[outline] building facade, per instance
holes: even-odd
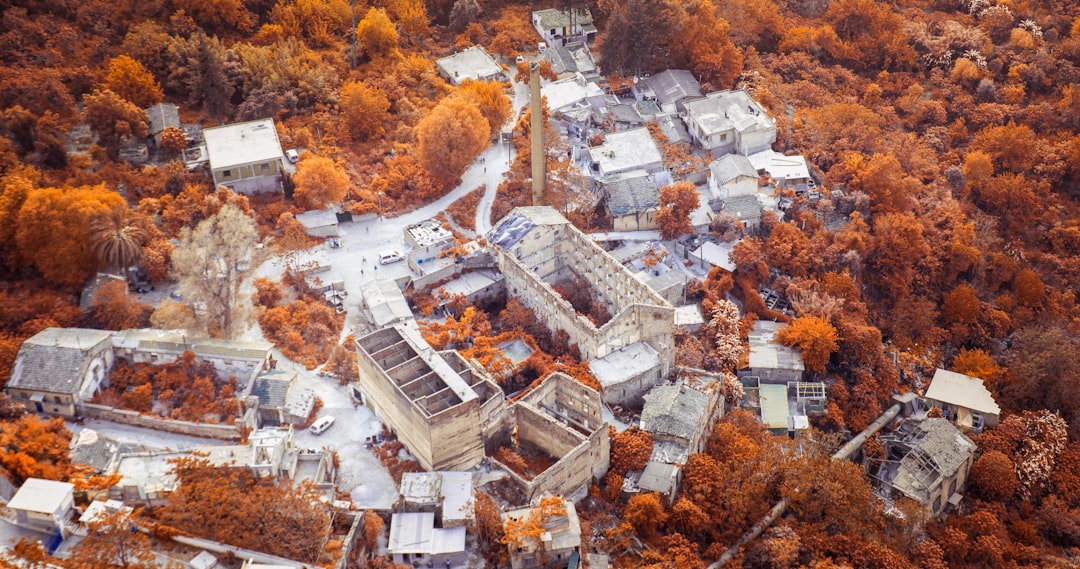
[[[224,186],[238,193],[249,194],[281,191],[280,177],[283,167],[283,152],[273,120],[268,118],[205,129],[203,133],[215,185]]]

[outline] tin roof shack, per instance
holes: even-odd
[[[466,528],[462,526],[448,529],[435,528],[435,514],[428,512],[394,513],[391,520],[389,538],[387,544],[387,552],[393,559],[394,563],[401,564],[452,569],[467,567],[467,555],[465,549]]]
[[[746,156],[769,149],[776,139],[775,121],[767,114],[762,106],[751,98],[745,90],[711,92],[703,98],[685,102],[686,112],[684,119],[693,138],[703,149],[712,151],[717,157],[728,153],[737,153]]]
[[[482,81],[499,81],[504,80],[503,68],[480,46],[472,46],[462,51],[437,60],[436,65],[440,76],[455,86],[460,86],[465,80]]]
[[[640,170],[650,173],[656,173],[665,170],[663,156],[648,128],[641,127],[625,131],[605,134],[603,144],[590,148],[589,152],[592,162],[592,169],[596,176],[602,178]]]
[[[943,409],[946,417],[954,421],[959,428],[965,431],[972,429],[979,430],[984,426],[994,426],[999,422],[1000,408],[981,379],[938,368],[935,372],[930,385],[926,392],[925,398],[931,406]]]
[[[679,104],[686,101],[703,97],[700,84],[689,70],[673,70],[669,69],[640,79],[634,88],[641,98],[654,101],[664,112],[671,113],[684,110],[684,106]]]
[[[510,539],[508,544],[512,569],[530,569],[543,567],[548,569],[574,567],[579,566],[581,538],[581,528],[573,501],[551,497],[543,499],[538,506],[507,511],[502,516],[507,535],[518,539]],[[540,530],[537,538],[535,529]]]
[[[4,388],[11,397],[33,411],[71,417],[76,415],[76,403],[92,398],[106,378],[114,362],[111,339],[113,333],[108,331],[74,328],[47,328],[24,341],[17,354],[11,372],[10,378]]]
[[[399,287],[394,281],[373,279],[360,282],[361,302],[361,314],[369,330],[376,330],[400,324],[416,327],[415,320],[406,300]]]
[[[657,217],[659,205],[659,189],[652,175],[644,170],[635,170],[598,180],[599,189],[604,201],[605,209],[612,218],[614,231],[652,230],[658,228]]]
[[[755,196],[757,192],[759,176],[751,161],[744,156],[736,154],[727,154],[709,164],[709,178],[708,185],[711,195],[710,204],[738,196]]]
[[[74,484],[35,478],[28,478],[8,503],[7,508],[14,512],[16,524],[29,528],[52,533],[58,531],[66,536],[68,532],[66,521],[70,517],[74,502]]]
[[[663,379],[663,366],[658,352],[645,342],[637,342],[612,352],[602,358],[589,361],[590,370],[600,383],[603,401],[609,405],[624,404],[634,406],[641,404],[642,396]]]
[[[471,472],[426,472],[422,473],[403,473],[397,510],[409,512],[430,512],[436,514],[436,523],[445,528],[463,526],[473,518],[472,498],[473,494],[473,481]]]
[[[311,389],[300,387],[297,383],[298,373],[294,370],[271,370],[263,373],[256,378],[251,394],[258,398],[258,415],[260,424],[269,426],[286,425],[300,425],[306,421],[314,405],[315,394]]]
[[[203,133],[214,183],[225,186],[238,193],[249,194],[281,191],[280,176],[283,166],[283,152],[273,120],[268,118],[204,129]]]
[[[170,127],[181,128],[181,123],[179,112],[179,107],[171,103],[158,103],[146,109],[149,120],[148,136],[152,138],[155,146],[160,147],[161,141],[161,134],[166,128]]]
[[[449,298],[460,296],[464,298],[467,304],[475,306],[505,295],[505,276],[493,270],[477,270],[463,273],[439,287],[437,291],[444,294]]]
[[[304,228],[306,233],[310,236],[315,237],[336,237],[340,236],[337,213],[329,209],[324,209],[320,210],[308,211],[296,215],[295,218]]]
[[[775,340],[777,332],[786,324],[770,321],[760,321],[755,321],[749,336],[749,344],[750,350],[748,371],[740,372],[740,376],[746,375],[758,377],[761,384],[786,384],[792,381],[800,381],[804,370],[804,366],[801,355],[796,349],[787,347]]]
[[[910,418],[905,420],[894,433],[881,436],[886,452],[885,458],[871,463],[870,472],[878,484],[878,491],[889,502],[898,492],[920,503],[934,515],[940,515],[949,504],[958,505],[962,497],[960,493],[965,483],[974,458],[976,445],[947,420],[941,418],[919,419]]]
[[[600,394],[563,373],[551,373],[535,388],[524,395],[484,429],[484,441],[490,462],[507,471],[510,479],[523,493],[526,501],[530,501],[546,493],[561,496],[584,496],[590,483],[604,476],[609,466],[610,452],[608,429],[602,417]],[[523,457],[530,459],[529,465],[540,465],[541,471],[517,472],[493,457],[503,447],[513,450]]]
[[[673,503],[682,477],[682,468],[690,455],[702,452],[711,428],[724,413],[724,403],[720,393],[718,378],[708,374],[689,377],[679,383],[659,386],[644,396],[645,403],[641,415],[641,429],[651,433],[654,443],[653,452],[645,468],[636,476],[627,476],[629,483],[624,482],[624,492],[654,491],[666,497],[669,503]]]
[[[592,43],[595,39],[597,30],[593,23],[591,13],[585,6],[568,9],[560,9],[556,8],[534,11],[531,20],[534,27],[543,39],[551,45],[566,45],[576,42]]]
[[[562,329],[568,333],[571,343],[577,343],[585,360],[600,358],[624,346],[644,341],[660,354],[663,376],[674,366],[674,308],[658,294],[633,276],[628,270],[551,207],[517,207],[496,225],[487,236],[497,252],[499,269],[506,277],[507,294],[520,300],[535,311],[540,322],[553,331]],[[594,303],[602,303],[611,318],[597,325],[577,311],[572,304],[552,287],[561,283],[571,283],[577,287],[584,287]]]
[[[396,325],[361,337],[356,342],[359,376],[358,383],[364,400],[427,470],[455,470],[468,469],[481,461],[485,453],[480,431],[489,418],[488,412],[498,412],[503,396],[501,389],[484,374],[466,363],[453,351],[437,353],[412,326]]]

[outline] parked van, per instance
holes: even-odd
[[[335,418],[332,416],[323,416],[313,423],[309,428],[310,432],[315,435],[319,435],[332,426],[335,422]]]
[[[404,260],[404,258],[401,253],[391,250],[389,251],[384,251],[379,254],[379,262],[384,265],[393,263]]]

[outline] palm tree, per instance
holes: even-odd
[[[142,230],[131,222],[130,210],[123,206],[118,206],[93,220],[90,227],[91,231],[91,248],[106,269],[121,272],[126,278],[129,267],[140,260],[142,252],[142,247],[139,241],[143,234]]]

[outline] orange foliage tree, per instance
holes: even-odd
[[[320,209],[330,204],[342,202],[350,185],[348,176],[342,167],[329,158],[312,154],[309,151],[297,165],[297,170],[293,179],[296,186],[294,196],[299,206],[309,210]]]
[[[369,85],[361,81],[352,81],[344,84],[341,89],[339,104],[343,121],[343,125],[347,130],[347,135],[351,138],[358,141],[366,141],[382,134],[390,118],[389,111],[391,104],[385,92],[378,87]]]
[[[474,81],[466,78],[462,83],[457,95],[468,100],[475,105],[485,119],[491,133],[498,132],[509,117],[511,110],[511,102],[506,94],[507,84],[489,81]]]
[[[40,419],[35,415],[27,414],[13,421],[0,422],[0,463],[13,483],[19,485],[28,478],[42,478],[52,480],[66,480],[72,472],[68,449],[72,434],[67,428],[62,418]]]
[[[148,116],[143,109],[121,97],[109,89],[95,91],[84,96],[84,121],[98,134],[100,143],[106,151],[109,157],[115,160],[118,158],[121,144],[131,137],[145,138],[148,134]]]
[[[651,492],[634,495],[628,501],[624,516],[625,521],[633,525],[639,536],[650,538],[656,535],[657,531],[668,519],[668,515],[658,494]]]
[[[333,309],[317,299],[301,298],[282,306],[276,306],[268,309],[258,321],[266,337],[280,349],[285,356],[312,369],[327,361],[336,345],[344,323],[344,317]]]
[[[163,524],[193,535],[312,564],[317,558],[330,527],[330,515],[319,499],[320,494],[310,482],[277,485],[259,482],[248,468],[213,467],[204,458],[180,458],[173,463],[172,473],[180,484],[170,496],[168,504],[151,511],[149,515]]]
[[[610,443],[611,455],[609,472],[622,476],[631,471],[643,469],[651,456],[653,448],[653,441],[650,434],[635,427],[631,427],[625,431],[615,433],[610,436],[611,444]]]
[[[127,55],[118,55],[110,64],[108,72],[103,82],[103,86],[129,102],[141,108],[146,108],[162,101],[163,95],[160,85],[151,73],[145,69],[140,62]]]
[[[657,217],[657,221],[662,239],[673,239],[693,231],[689,214],[699,207],[699,195],[695,186],[689,182],[677,182],[661,188],[659,199],[660,205]]]
[[[120,330],[132,328],[143,328],[149,326],[149,317],[154,308],[142,303],[128,291],[127,283],[122,280],[111,280],[94,293],[87,316],[90,321],[104,329],[113,330]]]
[[[443,100],[431,112],[421,120],[416,129],[417,143],[417,155],[420,164],[440,188],[447,189],[452,186],[464,171],[467,165],[489,144],[490,130],[486,119],[476,105],[464,99],[451,97]]]
[[[131,364],[126,360],[118,360],[110,374],[109,385],[101,390],[92,400],[96,403],[118,406],[143,413],[155,412],[161,416],[178,420],[215,423],[220,422],[233,423],[239,411],[239,403],[236,398],[237,382],[235,376],[225,380],[221,378],[211,362],[197,362],[194,352],[186,351],[176,361],[161,365],[153,365],[142,363]]]
[[[806,316],[794,319],[790,325],[780,330],[776,338],[786,346],[798,348],[801,352],[804,363],[808,370],[824,372],[831,353],[837,351],[839,338],[835,327],[828,321],[822,318],[814,316]]]
[[[370,58],[377,58],[390,56],[397,52],[398,40],[398,31],[385,10],[381,8],[371,7],[358,25],[356,30],[357,40],[362,51]]]
[[[34,190],[27,194],[26,199],[19,211],[15,235],[20,255],[41,272],[46,279],[64,286],[73,287],[82,285],[92,275],[98,263],[91,249],[90,230],[91,221],[111,209],[125,206],[124,198],[100,185],[74,188],[47,188]]]

